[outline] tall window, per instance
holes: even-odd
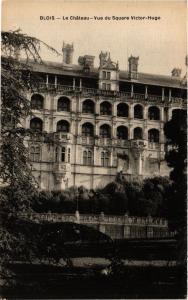
[[[108,167],[110,164],[110,157],[108,152],[106,151],[102,151],[101,154],[101,165],[104,167]]]
[[[71,159],[71,152],[69,147],[68,149],[68,163],[70,163]]]
[[[102,90],[111,90],[111,84],[109,83],[102,83]]]
[[[69,123],[65,120],[61,120],[57,122],[57,132],[61,132],[68,133],[69,131],[69,127],[70,127]]]
[[[30,160],[34,162],[39,162],[40,160],[40,146],[31,146],[30,151]]]
[[[84,123],[82,126],[82,135],[84,136],[88,136],[92,137],[94,134],[94,128],[92,124],[90,123]]]
[[[111,129],[109,125],[105,124],[101,126],[100,129],[100,137],[103,138],[111,138]]]
[[[65,157],[66,151],[65,147],[62,147],[61,150],[61,162],[65,162],[65,159],[66,155]]]
[[[105,101],[101,103],[100,106],[100,111],[101,115],[111,115],[112,113],[112,107],[110,103],[106,101]]]
[[[55,162],[58,162],[59,158],[59,150],[57,146],[55,149]]]
[[[31,101],[31,109],[35,109],[38,110],[43,109],[43,97],[39,94],[34,94],[33,96],[32,94]]]
[[[127,140],[128,138],[128,128],[124,126],[121,126],[117,127],[117,138],[120,139]]]
[[[148,116],[150,120],[160,120],[160,112],[159,108],[155,106],[151,106],[150,108],[149,106],[148,112]]]
[[[122,117],[128,117],[129,111],[129,106],[125,103],[119,103],[117,106],[117,116]]]
[[[105,79],[106,79],[106,71],[102,71],[102,78]]]
[[[134,128],[134,139],[142,139],[143,138],[143,134],[142,129],[143,128],[138,127]]]
[[[159,143],[159,130],[155,129],[150,129],[148,132],[148,138],[149,142]]]
[[[143,107],[140,105],[138,104],[134,106],[134,118],[141,119],[143,119]]]
[[[42,131],[43,123],[41,119],[39,118],[33,118],[30,122],[30,128],[34,131]]]
[[[91,166],[93,162],[92,161],[92,151],[88,150],[84,150],[83,153],[83,165]]]
[[[88,99],[83,102],[82,111],[83,113],[87,113],[94,114],[94,109],[95,111],[94,106],[94,102],[92,100]]]
[[[109,84],[107,83],[106,88],[106,90],[109,90],[107,91],[111,90],[111,84]]]
[[[62,97],[58,99],[57,108],[58,111],[70,111],[70,100],[66,97]]]

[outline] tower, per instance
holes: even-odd
[[[71,44],[66,44],[64,41],[63,44],[62,50],[63,54],[63,62],[67,64],[72,64],[73,58],[73,54],[74,50],[73,43]]]
[[[129,66],[129,78],[132,79],[138,79],[138,63],[139,57],[133,57],[132,55],[128,58]]]

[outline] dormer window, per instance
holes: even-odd
[[[103,71],[102,74],[103,79],[105,79],[110,80],[111,78],[111,72],[109,72]]]

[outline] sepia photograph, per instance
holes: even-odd
[[[4,0],[1,5],[2,13],[1,36],[0,175],[0,257],[0,299],[187,299],[187,66],[188,62],[186,33],[187,3],[183,0],[156,1],[108,0],[53,0]]]

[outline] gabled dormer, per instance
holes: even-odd
[[[105,52],[105,53],[101,51],[100,55],[99,56],[100,61],[99,72],[99,89],[105,90],[118,91],[119,91],[119,69],[118,62],[116,63],[112,61],[110,57],[110,53]]]

